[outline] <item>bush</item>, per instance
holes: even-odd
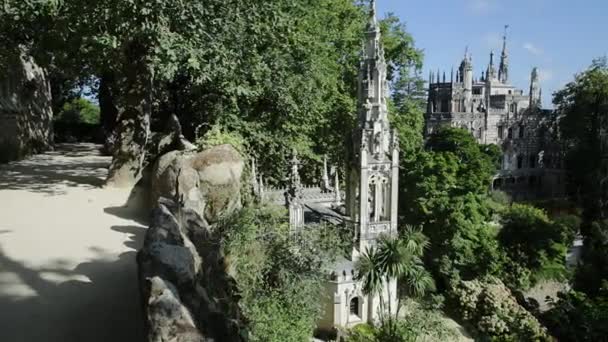
[[[553,308],[543,314],[543,320],[552,333],[561,341],[605,341],[608,336],[608,299],[608,293],[604,292],[595,298],[590,298],[583,293],[574,291],[566,293],[560,293],[557,301],[551,301]]]
[[[368,324],[361,324],[356,326],[349,331],[347,335],[347,342],[383,342],[387,341],[394,342],[435,341],[451,341],[456,339],[458,333],[455,329],[448,326],[446,319],[440,311],[428,308],[413,300],[409,300],[404,305],[401,311],[403,314],[396,323],[396,329],[388,329],[387,325],[381,323],[377,326],[373,326]]]
[[[529,269],[531,274],[531,285],[543,279],[550,279],[563,280],[567,274],[566,270],[565,259],[568,247],[572,244],[574,237],[573,227],[576,223],[575,218],[564,218],[555,222],[549,219],[544,211],[528,205],[515,204],[502,216],[502,228],[498,236],[500,242],[510,259],[521,267]]]
[[[243,155],[245,155],[248,147],[246,140],[240,135],[236,133],[230,132],[220,125],[214,125],[211,129],[206,132],[203,136],[197,137],[196,144],[199,148],[199,150],[204,150],[209,148],[215,146],[226,144],[232,145],[237,151]]]
[[[222,243],[229,274],[237,281],[243,312],[249,321],[251,341],[277,342],[290,341],[305,341],[311,337],[321,313],[325,293],[324,282],[327,276],[323,270],[341,253],[344,242],[339,238],[336,227],[307,227],[298,232],[290,232],[285,209],[258,206],[245,208],[221,223]]]
[[[493,277],[489,277],[483,280],[462,281],[451,291],[451,297],[457,311],[466,323],[478,334],[481,339],[487,339],[499,341],[552,341],[551,337],[535,317],[519,305],[509,289],[499,280]]]

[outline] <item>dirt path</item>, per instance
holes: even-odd
[[[135,260],[136,251],[142,242],[146,227],[132,219],[130,211],[122,207],[128,196],[128,191],[101,189],[111,159],[100,156],[95,145],[87,144],[60,145],[55,152],[39,155],[23,161],[0,166],[0,342],[33,341],[122,341],[137,342],[143,340]]]

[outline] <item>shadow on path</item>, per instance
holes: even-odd
[[[111,227],[111,230],[122,233],[130,234],[129,241],[124,242],[124,245],[136,251],[142,248],[145,237],[145,235],[147,228],[139,226],[128,225],[126,226],[115,226]]]
[[[140,300],[138,291],[135,258],[136,252],[127,252],[120,255],[117,261],[101,256],[96,260],[82,263],[72,270],[64,269],[60,267],[37,270],[31,269],[5,255],[0,248],[0,270],[14,274],[20,278],[22,282],[36,292],[36,296],[23,299],[14,297],[0,290],[0,321],[2,325],[0,332],[0,341],[14,342],[45,341],[55,341],[59,342],[82,341],[93,342],[97,341],[136,342],[144,340]],[[41,273],[68,276],[86,276],[91,282],[72,280],[58,284],[44,279]],[[99,253],[100,249],[91,248]]]
[[[24,160],[0,166],[0,190],[23,190],[51,195],[59,195],[67,193],[61,187],[82,187],[88,189],[101,187],[104,183],[110,161],[110,157],[102,157],[99,152],[100,145],[90,144],[62,144],[57,146],[55,151],[33,156]]]

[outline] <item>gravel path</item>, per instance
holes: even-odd
[[[57,150],[22,161],[0,166],[0,342],[28,341],[117,341],[137,342],[144,340],[137,283],[135,256],[142,242],[146,227],[132,219],[134,214],[123,206],[129,194],[127,190],[101,189],[111,159],[98,155],[98,146],[90,144],[68,144],[59,146]]]

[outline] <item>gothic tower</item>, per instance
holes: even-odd
[[[538,70],[535,66],[532,71],[531,75],[530,92],[529,97],[530,95],[530,108],[541,108],[541,92],[539,76]]]
[[[399,148],[396,132],[390,127],[388,116],[387,101],[388,92],[387,71],[383,48],[380,41],[380,29],[376,18],[375,1],[372,1],[370,18],[366,30],[366,37],[359,70],[358,103],[358,125],[353,133],[354,149],[351,162],[347,203],[348,213],[355,223],[355,231],[358,242],[354,251],[355,256],[374,244],[377,237],[381,234],[397,234],[397,224]]]

